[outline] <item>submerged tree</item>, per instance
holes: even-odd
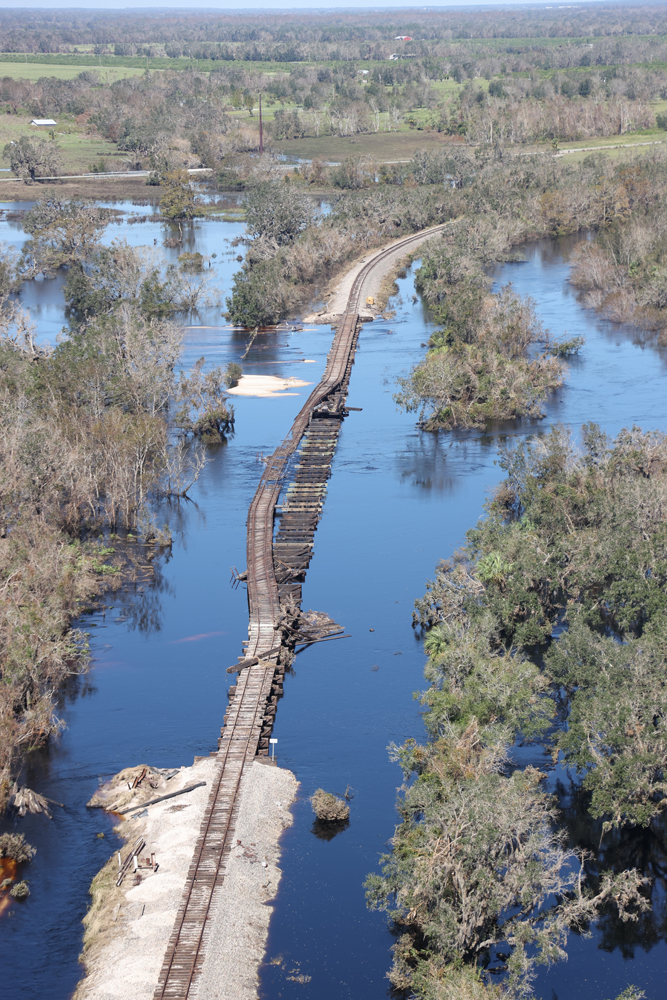
[[[562,384],[565,373],[564,365],[549,353],[530,359],[525,356],[530,344],[549,341],[549,336],[538,319],[532,298],[517,296],[510,283],[493,296],[482,297],[484,281],[466,276],[465,280],[456,281],[438,308],[446,326],[431,337],[431,350],[409,375],[398,379],[399,392],[394,397],[398,405],[410,412],[419,411],[421,424],[428,430],[443,428],[483,426],[489,420],[515,419],[524,416],[538,419],[544,415],[541,405],[547,394]]]
[[[507,776],[504,770],[509,751],[498,729],[481,729],[474,719],[464,731],[452,729],[425,748],[411,741],[392,750],[407,779],[416,775],[416,780],[404,789],[399,805],[402,821],[395,833],[392,853],[381,858],[382,874],[369,876],[367,883],[369,906],[388,910],[400,934],[389,979],[397,989],[411,989],[420,997],[489,996],[486,987],[500,971],[506,973],[503,996],[529,997],[536,965],[563,959],[569,930],[587,934],[589,924],[607,907],[614,907],[623,921],[635,921],[649,907],[641,892],[647,881],[635,871],[602,874],[594,891],[585,885],[582,854],[564,847],[564,837],[555,827],[556,812],[551,797],[541,790],[542,774],[530,767]]]
[[[488,506],[487,516],[468,534],[468,546],[455,560],[440,564],[425,596],[416,603],[415,624],[428,628],[426,675],[431,685],[423,698],[431,709],[426,722],[436,736],[445,725],[463,723],[471,717],[510,725],[514,734],[534,735],[556,704],[569,725],[551,735],[553,745],[581,775],[589,814],[603,822],[603,829],[649,825],[664,814],[667,803],[667,697],[663,684],[667,654],[667,614],[664,504],[667,496],[667,436],[632,428],[611,441],[594,425],[583,426],[584,447],[580,452],[566,429],[557,427],[548,434],[507,450],[501,462],[507,474]],[[536,649],[542,654],[539,669],[535,661]]]
[[[165,188],[165,192],[160,201],[160,212],[165,218],[177,221],[182,220],[190,220],[199,214],[200,200],[195,193],[190,176],[183,168],[166,172],[161,182]]]
[[[258,254],[257,243],[266,248],[266,254],[275,253],[279,247],[292,244],[314,219],[314,206],[312,201],[298,189],[294,189],[291,185],[264,182],[251,187],[247,194],[244,203],[246,211],[246,228],[249,238],[255,246],[255,253]]]
[[[177,426],[184,432],[208,442],[225,440],[234,427],[234,409],[223,392],[228,381],[225,371],[220,367],[205,369],[205,358],[201,357],[188,375],[182,374],[178,384],[178,398],[181,404],[175,418]]]
[[[22,271],[25,278],[41,273],[52,276],[60,267],[82,268],[98,250],[102,233],[107,226],[112,215],[109,211],[98,207],[93,201],[77,199],[62,200],[55,190],[49,190],[27,214],[23,221],[23,228],[31,237],[24,246],[22,253]]]

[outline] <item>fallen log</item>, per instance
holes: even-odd
[[[202,786],[206,785],[207,781],[203,781],[187,786],[184,788],[144,802],[134,806],[124,809],[124,814],[126,814],[149,806],[174,797],[188,792]]]

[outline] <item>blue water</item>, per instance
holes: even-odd
[[[284,835],[283,876],[271,925],[267,962],[261,973],[263,997],[372,1000],[387,996],[391,940],[385,915],[366,910],[362,883],[391,838],[397,819],[394,806],[401,771],[388,759],[387,744],[424,736],[414,692],[422,686],[423,654],[411,626],[411,608],[438,560],[451,554],[482,512],[485,499],[502,474],[495,462],[500,438],[539,432],[553,422],[599,421],[611,434],[633,422],[649,427],[664,427],[665,353],[643,344],[635,333],[599,321],[581,308],[567,283],[566,242],[530,246],[525,263],[500,267],[494,277],[534,296],[545,324],[556,334],[586,335],[582,356],[571,363],[568,384],[549,403],[547,420],[496,432],[433,436],[417,431],[413,417],[396,411],[393,381],[421,357],[432,326],[413,290],[413,274],[401,280],[395,319],[364,325],[350,385],[349,405],[363,407],[344,422],[304,596],[304,607],[328,612],[353,638],[318,645],[299,655],[279,706],[275,731],[280,765],[293,769],[300,783],[294,826]],[[96,663],[59,711],[67,726],[59,742],[32,757],[25,779],[29,786],[67,804],[50,821],[32,816],[18,822],[39,853],[27,870],[32,897],[0,924],[0,959],[8,995],[53,1000],[69,997],[81,972],[77,962],[89,883],[116,845],[109,820],[84,808],[100,777],[137,763],[177,767],[214,748],[226,705],[227,665],[235,661],[247,632],[246,592],[229,587],[229,566],[245,567],[246,512],[262,470],[258,455],[269,453],[284,436],[310,387],[281,399],[236,398],[237,430],[227,445],[218,447],[192,492],[192,502],[162,507],[157,517],[174,528],[174,545],[157,587],[108,599],[109,608],[89,620]],[[570,962],[540,974],[537,995],[607,1000],[632,981],[657,1000],[666,968],[663,936],[635,962],[599,949],[600,938],[570,940]],[[250,354],[248,370],[318,380],[331,342],[331,330],[320,328],[260,335]],[[243,333],[228,329],[218,309],[189,323],[184,364],[204,354],[219,363],[238,358],[246,346]],[[316,838],[307,797],[318,787],[352,794],[350,827],[329,842]],[[193,230],[190,249],[228,253],[216,266],[223,294],[236,265],[225,241],[239,232],[237,223],[203,222]],[[38,321],[45,337],[62,325],[62,306],[54,292]],[[162,226],[149,223],[122,228],[123,234],[140,243],[162,242]],[[303,985],[286,979],[295,967],[312,979]]]
[[[295,825],[286,833],[283,871],[262,979],[263,997],[365,1000],[387,996],[391,940],[384,915],[366,911],[361,884],[392,836],[397,818],[391,807],[402,776],[385,751],[388,744],[422,736],[422,723],[411,693],[421,687],[424,658],[411,626],[412,602],[422,593],[438,559],[449,557],[481,514],[485,500],[502,475],[496,463],[499,439],[543,431],[553,422],[570,423],[576,430],[586,420],[597,420],[611,434],[632,423],[658,428],[665,427],[666,354],[641,345],[636,333],[601,322],[582,309],[567,282],[569,242],[536,244],[528,249],[526,262],[496,269],[497,286],[511,280],[519,292],[535,297],[541,318],[554,334],[583,335],[588,339],[580,358],[571,362],[568,383],[549,404],[546,421],[512,427],[500,434],[429,435],[416,431],[413,418],[397,413],[392,398],[392,380],[414,362],[430,328],[420,303],[412,301],[412,276],[400,282],[402,300],[395,321],[364,326],[351,381],[349,403],[365,408],[345,421],[334,463],[325,514],[317,533],[315,554],[304,589],[304,606],[329,612],[354,638],[316,647],[297,659],[297,678],[287,680],[274,731],[279,740],[281,764],[294,770],[302,784]],[[607,1000],[632,981],[657,1000],[666,969],[667,952],[661,935],[657,946],[633,963],[598,949],[599,939],[570,939],[570,961],[539,974],[537,996]],[[313,816],[305,799],[319,786],[343,794],[348,784],[355,790],[350,827],[331,842],[319,841],[311,832]],[[306,985],[286,979],[296,965],[313,980]],[[551,761],[535,749],[531,760],[546,770]]]

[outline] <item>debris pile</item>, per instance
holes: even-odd
[[[43,814],[50,819],[52,818],[49,804],[62,806],[62,804],[47,798],[35,792],[24,786],[20,787],[15,783],[10,794],[8,802],[8,808],[16,811],[20,817],[25,816],[27,812],[34,814]]]
[[[311,610],[305,612],[294,605],[289,605],[274,627],[282,633],[284,644],[289,646],[304,645],[335,638],[342,637],[343,628],[325,613]]]
[[[172,769],[160,769],[145,765],[124,769],[100,786],[86,805],[90,808],[103,808],[106,812],[124,813],[141,805],[169,790],[168,781],[179,771]]]

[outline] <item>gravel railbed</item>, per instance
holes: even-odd
[[[92,884],[93,903],[86,919],[85,949],[81,959],[86,971],[72,1000],[152,1000],[203,816],[219,763],[212,758],[197,761],[191,768],[182,768],[168,783],[170,792],[203,780],[207,784],[175,798],[148,807],[145,814],[123,820],[116,829],[127,841],[122,857],[139,835],[147,842],[141,858],[154,854],[159,865],[157,872],[142,870],[139,885],[131,874],[116,889],[117,859],[115,854]],[[281,873],[278,867],[280,834],[293,822],[290,810],[298,785],[292,772],[255,761],[243,777],[235,843],[223,886],[215,900],[205,944],[205,962],[196,997],[200,1000],[257,998],[258,969],[264,954],[272,908],[265,903],[275,895]]]
[[[256,761],[243,778],[240,807],[235,834],[235,840],[222,889],[217,899],[205,945],[205,957],[196,995],[198,1000],[255,1000],[258,995],[258,969],[264,957],[272,907],[266,903],[276,895],[281,873],[278,863],[280,856],[279,840],[283,831],[293,823],[290,807],[296,796],[298,782],[290,771]]]
[[[403,243],[405,236],[396,241],[396,247],[394,253],[389,253],[372,268],[363,283],[360,296],[361,309],[360,314],[364,319],[374,319],[377,312],[373,307],[367,307],[364,302],[368,296],[377,299],[383,283],[389,278],[393,278],[403,267],[408,256],[413,256],[415,252],[423,243],[437,235],[428,231],[422,238],[415,240],[407,247]],[[346,309],[349,296],[356,278],[361,269],[374,258],[380,256],[391,244],[369,252],[338,280],[327,300],[327,305],[321,312],[304,317],[304,323],[334,323]]]

